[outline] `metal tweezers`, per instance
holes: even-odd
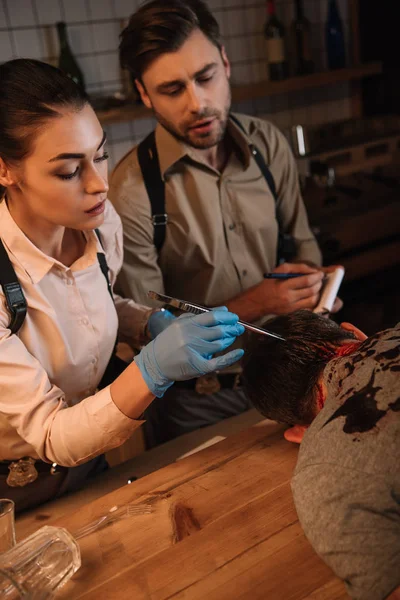
[[[152,291],[147,294],[149,298],[168,304],[173,307],[183,311],[198,314],[208,312],[212,309],[199,305],[185,301]],[[244,321],[239,320],[238,323],[244,326],[248,330],[258,334],[266,335],[286,342],[285,338],[277,334],[267,330]]]

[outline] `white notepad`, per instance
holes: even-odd
[[[327,274],[326,275],[326,280],[323,287],[319,301],[313,312],[320,313],[331,312],[333,305],[342,281],[344,276],[345,271],[343,267],[339,267],[332,272]]]

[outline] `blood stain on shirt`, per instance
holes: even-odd
[[[388,405],[389,409],[395,412],[400,412],[400,397],[395,401],[393,402]]]
[[[350,362],[346,362],[344,366],[348,371],[348,375],[350,375],[354,372],[355,368],[355,365]]]
[[[400,355],[400,347],[396,347],[389,350],[380,353],[376,356],[376,360],[380,361],[381,360],[393,360],[399,357]]]
[[[375,397],[377,392],[382,389],[380,386],[374,387],[374,372],[371,377],[366,386],[347,399],[335,412],[324,425],[325,426],[332,421],[340,417],[345,416],[345,421],[343,431],[350,434],[365,432],[372,430],[383,416],[385,416],[387,411],[379,409]]]

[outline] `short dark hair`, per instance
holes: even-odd
[[[121,66],[128,69],[135,79],[141,79],[143,73],[154,60],[163,54],[177,51],[184,43],[194,30],[199,29],[220,51],[221,43],[219,25],[206,4],[201,0],[153,0],[141,6],[131,17],[127,26],[121,34],[119,49]]]
[[[90,101],[84,91],[65,74],[59,69],[41,61],[29,59],[16,59],[0,64],[0,79],[1,83],[0,104],[0,156],[6,164],[16,163],[29,155],[36,134],[39,128],[48,120],[59,116],[58,108],[70,108],[77,111]],[[0,185],[0,197],[3,190]]]
[[[356,339],[354,334],[341,328],[333,321],[306,310],[299,310],[287,315],[283,315],[267,321],[264,327],[283,336],[286,340],[285,342],[266,336],[249,336],[247,349],[243,358],[243,377],[244,391],[254,406],[266,417],[276,421],[291,424],[309,424],[315,418],[317,398],[317,383],[327,363],[335,357],[336,349],[344,342]]]

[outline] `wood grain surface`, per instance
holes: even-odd
[[[121,521],[80,540],[83,566],[58,594],[57,598],[95,600],[168,600],[205,600],[276,600],[336,600],[348,598],[343,585],[315,553],[306,539],[299,524],[291,495],[290,480],[297,457],[298,447],[283,440],[281,426],[268,422],[263,422],[197,453],[146,476],[64,516],[54,523],[72,532],[115,506],[128,502],[152,504],[153,512]]]

